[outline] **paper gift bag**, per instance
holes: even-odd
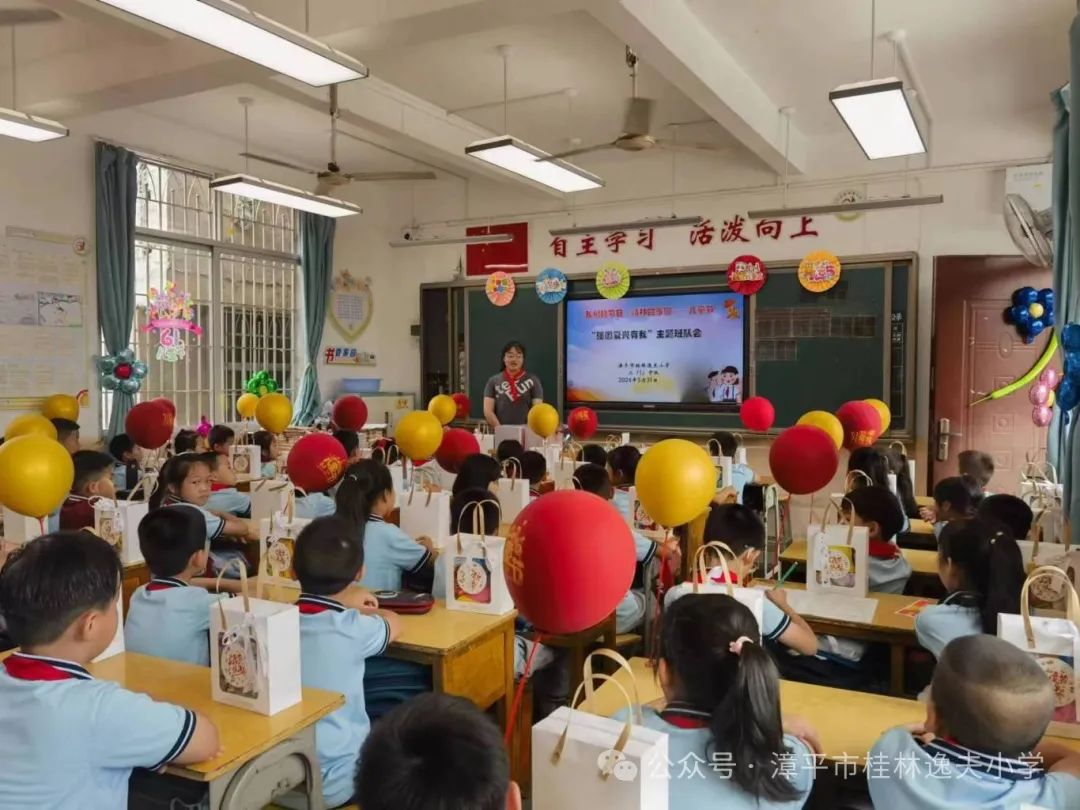
[[[501,442],[509,440],[517,441],[524,446],[525,439],[524,432],[524,427],[520,425],[513,426],[502,425],[494,429],[493,442],[493,447],[497,448]]]
[[[291,490],[284,510],[275,513],[271,518],[260,520],[260,556],[258,572],[258,586],[260,595],[267,586],[282,586],[295,587],[297,583],[293,563],[296,539],[302,529],[313,521],[295,517],[295,491]]]
[[[631,514],[630,525],[633,530],[640,532],[653,532],[661,530],[657,523],[648,515],[637,496],[636,487],[629,487],[629,493],[631,504]]]
[[[502,522],[512,523],[530,502],[531,497],[528,481],[521,478],[520,464],[517,459],[507,459],[503,466],[504,476],[497,481],[497,495],[501,510]]]
[[[1063,572],[1067,581],[1052,577],[1043,577],[1032,583],[1030,589],[1031,606],[1040,609],[1061,612],[1066,610],[1070,590],[1065,586],[1070,583],[1074,589],[1080,589],[1080,550],[1070,546],[1070,537],[1063,532],[1064,543],[1044,543],[1040,541],[1040,527],[1037,523],[1033,528],[1033,535],[1036,539],[1022,545],[1021,550],[1024,557],[1025,566],[1032,563],[1041,567],[1053,567]]]
[[[96,663],[124,652],[125,651],[123,627],[123,600],[122,596],[116,599],[117,628],[112,640],[106,649],[96,657],[92,659],[92,663]]]
[[[436,548],[442,548],[450,535],[450,510],[451,494],[447,491],[432,491],[423,487],[420,475],[414,475],[413,485],[399,503],[400,511],[400,529],[413,538],[428,537]]]
[[[493,454],[495,447],[494,440],[494,436],[485,426],[474,430],[474,435],[479,445],[480,452],[484,454]]]
[[[237,475],[250,476],[256,478],[261,478],[261,448],[255,445],[241,444],[235,444],[230,447],[230,461],[232,469]]]
[[[727,544],[714,541],[700,546],[695,553],[690,569],[690,581],[681,583],[668,590],[664,598],[664,607],[669,607],[674,601],[687,595],[719,593],[731,596],[751,610],[760,629],[763,618],[765,591],[755,588],[747,588],[739,586],[740,575],[738,557]],[[710,570],[709,559],[710,554],[716,554],[718,571]],[[724,555],[730,557],[735,566],[734,572]]]
[[[1058,475],[1055,466],[1048,462],[1037,462],[1029,459],[1020,470],[1020,497],[1030,504],[1032,498],[1036,497],[1038,493],[1043,493],[1047,497],[1063,501],[1063,485],[1059,483]]]
[[[252,482],[250,490],[251,510],[251,521],[261,521],[271,519],[275,513],[285,511],[290,498],[294,496],[294,487],[290,481],[277,479],[261,479]]]
[[[148,502],[131,500],[135,495],[148,486],[149,477],[143,477],[130,492],[127,500],[117,500],[106,498],[94,498],[92,502],[95,521],[94,527],[96,533],[116,548],[123,564],[127,565],[142,562],[144,558],[141,552],[137,530],[140,522],[149,512]]]
[[[901,459],[906,463],[910,480],[914,487],[916,479],[916,464],[915,460],[908,457],[904,444],[900,441],[894,440],[889,445],[889,450],[897,450]]]
[[[868,588],[868,552],[869,540],[867,528],[840,523],[840,510],[834,502],[826,507],[821,523],[811,523],[807,528],[808,546],[807,552],[808,566],[806,582],[808,591],[834,593],[865,598]],[[835,509],[836,523],[828,523],[830,508]]]
[[[668,735],[642,725],[639,701],[635,703],[620,682],[606,675],[593,675],[587,658],[585,679],[575,692],[570,708],[563,706],[533,727],[531,744],[532,754],[533,810],[599,810],[606,807],[624,810],[666,810],[669,806]],[[584,688],[590,699],[594,677],[612,683],[626,701],[630,715],[623,721],[602,717],[574,708]],[[632,677],[629,682],[636,693]]]
[[[574,488],[573,479],[574,473],[580,465],[576,460],[581,450],[581,446],[575,442],[570,442],[564,446],[552,445],[545,449],[547,468],[556,489],[569,489]]]
[[[1039,566],[1028,576],[1021,592],[1021,615],[999,614],[997,635],[1032,655],[1046,673],[1053,687],[1054,695],[1054,714],[1046,733],[1050,735],[1080,738],[1080,718],[1076,677],[1076,669],[1080,656],[1080,605],[1076,590],[1063,571],[1052,566]],[[1060,583],[1065,594],[1066,618],[1052,618],[1032,616],[1028,598],[1037,581],[1052,579]]]
[[[499,615],[514,611],[514,602],[509,593],[503,568],[506,538],[484,534],[483,504],[499,505],[494,499],[471,505],[472,533],[462,533],[462,522],[470,513],[469,509],[463,510],[457,529],[437,561],[443,567],[443,578],[446,585],[446,604],[448,609]]]
[[[400,499],[406,493],[405,478],[405,471],[403,462],[397,461],[388,466],[391,476],[392,484],[396,497]]]
[[[22,515],[4,506],[3,511],[3,537],[8,543],[22,545],[48,532],[47,519],[40,519]]]
[[[242,595],[218,601],[210,606],[211,679],[212,700],[265,715],[273,715],[301,701],[301,675],[299,629],[299,611],[295,605],[248,597],[246,573],[240,565]]]

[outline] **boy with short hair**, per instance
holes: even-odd
[[[958,455],[958,464],[960,475],[969,477],[974,483],[977,490],[977,499],[987,494],[986,489],[995,473],[995,464],[992,456],[982,451],[974,450],[963,450]]]
[[[502,465],[511,459],[519,459],[524,451],[524,447],[521,442],[512,439],[508,439],[500,442],[496,448],[495,457]]]
[[[119,433],[111,439],[108,446],[110,454],[116,462],[113,471],[113,479],[117,491],[125,491],[135,487],[139,478],[139,470],[138,463],[135,453],[135,445],[131,438],[125,433]]]
[[[300,611],[301,672],[304,685],[345,694],[345,705],[316,723],[316,745],[322,776],[325,801],[330,808],[350,802],[354,788],[353,782],[361,747],[371,728],[364,697],[365,660],[382,654],[400,632],[400,620],[395,613],[379,609],[373,594],[355,585],[364,575],[364,547],[353,523],[340,517],[319,518],[303,528],[295,542],[294,567],[302,592],[297,603]]]
[[[173,454],[179,454],[189,452],[196,452],[198,443],[198,435],[196,431],[184,429],[177,432],[173,439]]]
[[[538,451],[525,451],[520,455],[521,477],[529,481],[531,497],[536,498],[541,494],[539,487],[548,477],[546,458]]]
[[[243,518],[249,518],[251,514],[251,500],[248,494],[239,492],[236,487],[237,477],[231,466],[228,454],[208,453],[204,454],[211,469],[211,493],[205,505],[207,509],[213,512],[227,513]]]
[[[92,499],[98,497],[111,499],[116,497],[116,490],[112,476],[114,464],[112,457],[107,454],[91,450],[79,450],[72,457],[75,473],[72,489],[68,497],[61,506],[59,516],[59,530],[76,530],[95,526],[95,518]]]
[[[994,636],[981,634],[956,638],[945,647],[934,674],[924,723],[916,727],[897,727],[886,732],[872,748],[868,758],[868,787],[874,806],[894,810],[952,810],[959,807],[1042,808],[1080,808],[1080,754],[1043,736],[1055,710],[1054,686],[1031,655]]]
[[[356,800],[364,810],[522,810],[521,790],[510,778],[509,760],[501,733],[488,717],[465,699],[436,693],[428,693],[414,698],[389,712],[373,730],[361,753],[361,763],[356,775]]]
[[[0,756],[5,765],[0,778],[0,807],[79,808],[83,810],[113,810],[128,807],[129,779],[134,768],[158,769],[167,764],[190,764],[212,758],[219,749],[217,728],[207,719],[190,710],[125,690],[114,682],[94,679],[84,667],[107,648],[115,635],[122,566],[112,546],[88,532],[61,532],[47,535],[12,552],[0,573],[0,611],[7,620],[9,631],[21,648],[0,665]]]
[[[57,431],[57,439],[72,456],[80,449],[80,427],[78,423],[72,420],[61,418],[55,418],[51,420]]]
[[[228,457],[230,454],[230,450],[235,442],[235,431],[226,425],[220,424],[212,427],[209,432],[207,437],[207,441],[210,451]]]

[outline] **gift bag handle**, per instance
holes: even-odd
[[[518,459],[513,457],[505,460],[502,465],[502,470],[505,477],[508,477],[511,482],[510,489],[512,493],[515,487],[515,483],[522,475],[521,463]],[[510,475],[506,475],[508,468],[513,468]]]
[[[608,750],[621,753],[630,739],[632,731],[631,717],[633,713],[633,705],[627,691],[614,677],[601,673],[596,673],[593,677],[613,684],[624,697],[630,712],[616,741]],[[551,754],[551,761],[553,765],[559,763],[567,741],[575,708],[585,688],[585,680],[577,688],[570,703],[570,712],[568,716],[566,725]],[[615,762],[615,757],[611,757],[599,771],[600,778],[605,781],[612,773]]]
[[[561,469],[565,466],[565,462],[569,461],[572,464],[576,462],[583,449],[580,443],[571,440],[566,443],[561,451],[559,461]]]
[[[706,446],[711,456],[718,458],[723,456],[721,443],[715,438],[710,438],[708,441]],[[716,451],[715,456],[712,451],[715,444]]]
[[[1056,514],[1052,508],[1046,508],[1044,505],[1039,515],[1035,520],[1033,525],[1034,537],[1032,552],[1033,559],[1037,555],[1039,544],[1043,541],[1044,531],[1042,524],[1044,520],[1048,517]],[[1064,534],[1064,551],[1068,553],[1071,543],[1071,535],[1067,530]]]
[[[874,482],[870,475],[862,470],[856,470],[849,470],[845,477],[845,487],[846,491],[851,491],[852,477],[865,479],[866,484],[869,486],[874,486]]]
[[[594,693],[593,678],[597,676],[593,669],[593,659],[597,657],[604,657],[616,663],[620,669],[626,672],[630,677],[630,684],[633,697],[632,714],[634,723],[641,725],[643,721],[641,711],[641,701],[633,670],[627,660],[620,654],[613,650],[605,648],[599,648],[585,657],[583,672],[583,683],[585,687],[585,704],[590,706]]]
[[[904,444],[898,440],[892,440],[888,446],[888,449],[891,450],[898,447],[900,451],[901,456],[906,459],[906,448]]]
[[[246,566],[242,564],[236,559],[232,559],[222,568],[216,579],[215,589],[220,593],[220,587],[221,581],[226,571],[233,567],[237,568],[240,574],[241,590],[241,595],[243,600],[244,614],[250,614],[250,602],[248,594],[248,580]],[[217,603],[223,630],[228,628],[227,621],[223,606],[224,599],[218,599]]]
[[[1030,649],[1034,649],[1035,645],[1034,633],[1031,622],[1029,599],[1029,590],[1033,581],[1046,577],[1060,577],[1065,583],[1067,589],[1066,614],[1067,620],[1080,628],[1080,598],[1071,580],[1066,572],[1055,566],[1046,565],[1037,567],[1029,574],[1024,583],[1020,596],[1020,609],[1026,638]]]
[[[141,491],[146,498],[149,498],[151,491],[151,486],[157,482],[158,476],[158,472],[149,472],[143,474],[139,479],[134,487],[130,490],[126,499],[127,502],[132,502],[135,495]]]
[[[1059,482],[1057,471],[1054,465],[1048,461],[1040,462],[1029,460],[1023,466],[1020,471],[1021,480],[1036,481],[1040,479],[1052,483],[1055,487]],[[1030,475],[1032,471],[1036,475]]]
[[[482,501],[466,504],[459,515],[457,523],[455,538],[457,550],[459,554],[463,552],[463,547],[461,541],[461,525],[467,509],[472,508],[473,530],[472,534],[484,537],[486,533],[481,523],[483,519],[483,511],[482,507],[486,504],[493,504],[498,512],[501,525],[501,505],[495,498],[490,498]],[[486,555],[486,544],[485,547],[484,545]]]
[[[413,498],[416,491],[416,487],[419,478],[425,485],[425,489],[428,495],[424,506],[430,505],[434,492],[429,487],[437,486],[434,475],[428,468],[417,469],[414,467],[412,472],[413,476],[412,484],[410,488],[407,504],[412,506]]]
[[[726,552],[731,555],[733,561],[737,561],[738,557],[728,545],[718,540],[703,544],[695,553],[693,564],[691,568],[697,575],[692,582],[692,592],[697,595],[699,584],[705,584],[708,573],[707,564],[705,560],[709,549],[715,549],[718,553],[719,563],[723,573],[727,590],[729,596],[734,596],[734,585],[730,571],[723,553]]]

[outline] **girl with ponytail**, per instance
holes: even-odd
[[[644,710],[644,725],[669,734],[670,810],[695,810],[706,807],[743,808],[802,808],[809,794],[814,774],[815,732],[800,721],[783,721],[781,716],[778,673],[769,653],[758,643],[759,627],[750,609],[724,594],[699,594],[679,599],[664,613],[656,671],[667,703],[663,711]],[[797,735],[785,734],[785,726]]]
[[[996,635],[999,613],[1016,614],[1020,612],[1020,594],[1026,577],[1020,548],[1006,526],[979,518],[950,520],[943,529],[938,542],[939,576],[949,595],[938,604],[926,608],[916,616],[915,629],[918,643],[938,658],[948,642],[958,637],[984,633]]]

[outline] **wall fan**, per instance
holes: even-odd
[[[1004,203],[1004,217],[1009,234],[1017,248],[1031,264],[1042,267],[1051,267],[1053,258],[1052,241],[1052,213],[1050,209],[1035,212],[1030,204],[1020,193],[1006,193]]]

